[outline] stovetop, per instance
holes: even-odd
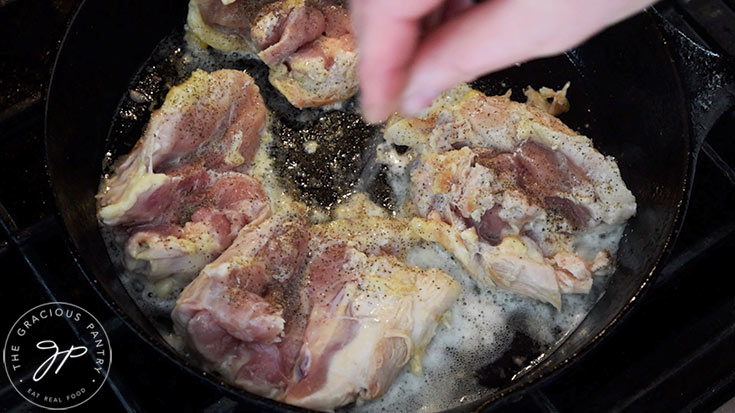
[[[731,131],[735,129],[735,111],[731,110],[722,117],[711,132],[698,159],[688,214],[676,243],[652,285],[626,320],[590,353],[545,384],[496,408],[497,411],[583,412],[604,410],[711,411],[735,396],[735,295],[730,288],[735,247],[735,142]],[[101,320],[116,353],[106,385],[83,407],[93,409],[144,411],[158,409],[194,411],[235,411],[241,406],[164,359],[118,319],[86,281],[65,244],[63,225],[57,215],[45,170],[43,147],[44,98],[55,54],[67,21],[80,1],[76,0],[0,0],[0,62],[0,266],[5,282],[0,294],[2,309],[1,334],[6,334],[18,316],[36,305],[51,301],[78,303]],[[686,34],[717,53],[735,57],[735,3],[731,0],[677,0],[661,4],[656,8]],[[0,375],[0,407],[4,411],[30,411],[35,408],[15,392],[4,374]]]

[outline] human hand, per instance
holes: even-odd
[[[352,23],[357,36],[359,53],[358,74],[360,78],[361,104],[364,117],[370,122],[381,122],[397,110],[410,115],[427,106],[443,91],[461,82],[469,81],[484,74],[504,68],[516,63],[560,53],[575,46],[602,29],[631,15],[654,2],[654,0],[488,0],[476,5],[470,0],[351,0]]]

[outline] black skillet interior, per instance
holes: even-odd
[[[561,118],[572,127],[591,137],[600,150],[617,158],[624,179],[637,198],[639,214],[629,223],[618,257],[618,269],[600,300],[579,327],[553,352],[528,373],[511,383],[507,382],[486,402],[493,402],[511,392],[521,390],[565,365],[586,349],[619,318],[649,279],[675,227],[687,180],[690,142],[690,127],[679,79],[671,61],[671,54],[653,17],[643,14],[609,30],[564,56],[532,62],[480,79],[474,85],[487,93],[503,93],[510,87],[517,98],[525,85],[559,87],[571,79],[570,98],[573,110]],[[106,301],[146,340],[175,362],[186,364],[193,374],[201,373],[170,350],[136,306],[119,281],[101,237],[95,216],[95,199],[105,154],[110,148],[107,138],[113,118],[133,76],[150,56],[161,39],[183,26],[186,10],[185,4],[172,0],[149,1],[137,0],[87,0],[82,5],[62,45],[49,91],[46,119],[46,143],[48,167],[59,210],[68,230],[71,246],[84,272]],[[207,376],[204,380],[247,402],[277,408],[286,407],[232,389]],[[365,128],[352,119],[344,137],[370,135]],[[495,383],[497,372],[491,369],[479,369],[479,379]],[[117,150],[126,151],[135,140],[119,139]]]

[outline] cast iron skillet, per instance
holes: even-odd
[[[699,147],[707,130],[725,108],[711,106],[711,102],[729,102],[732,96],[731,79],[722,70],[718,56],[706,53],[667,28],[655,12],[648,11],[612,28],[564,56],[537,61],[480,79],[475,85],[487,93],[503,93],[508,86],[517,91],[529,84],[558,86],[571,79],[572,111],[561,119],[590,137],[602,153],[616,156],[624,179],[637,198],[638,214],[629,223],[618,254],[617,270],[601,298],[581,324],[559,347],[522,376],[503,383],[499,391],[477,403],[460,407],[464,410],[492,407],[512,393],[519,394],[576,360],[621,320],[655,274],[656,267],[667,252],[681,224]],[[57,59],[48,96],[46,116],[46,148],[49,173],[60,213],[68,231],[69,245],[86,277],[109,305],[140,336],[172,362],[243,403],[262,409],[289,410],[293,407],[254,396],[228,386],[178,355],[162,340],[123,288],[108,256],[98,228],[95,201],[113,116],[133,77],[163,37],[184,25],[186,2],[170,0],[87,0],[81,5],[68,30]],[[693,66],[675,64],[684,56]],[[480,370],[480,378],[493,372]]]

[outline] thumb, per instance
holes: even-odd
[[[427,106],[443,91],[461,82],[469,81],[484,74],[535,58],[557,54],[576,45],[603,28],[632,14],[649,4],[653,0],[568,0],[564,1],[548,0],[491,0],[475,5],[442,24],[424,37],[408,70],[408,78],[401,99],[401,109],[406,114],[413,114]]]

